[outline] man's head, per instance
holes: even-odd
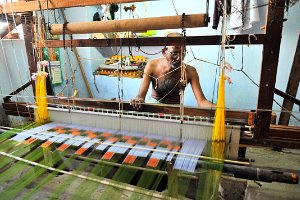
[[[184,59],[185,55],[185,53],[182,47],[180,46],[165,46],[162,52],[164,56],[167,60],[171,66],[172,67],[176,68],[180,66],[181,64],[181,60]],[[177,32],[171,32],[173,33],[169,33],[166,37],[182,37],[182,34],[181,34]]]

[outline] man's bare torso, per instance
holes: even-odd
[[[179,104],[180,102],[180,89],[184,89],[185,87],[180,80],[181,80],[181,67],[171,67],[168,63],[165,58],[160,58],[151,61],[151,74],[152,92],[151,96],[161,103],[172,104]],[[188,72],[189,70],[189,66],[187,66],[187,82],[189,82]]]

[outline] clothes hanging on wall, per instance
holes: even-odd
[[[230,28],[234,30],[238,33],[240,33],[245,30],[252,28],[254,24],[260,21],[257,0],[232,0],[231,3],[230,27]]]
[[[223,16],[223,10],[224,4],[224,0],[215,0],[214,10],[213,19],[213,24],[212,28],[215,29],[219,28],[218,27],[219,21],[220,21],[220,17]],[[231,1],[233,0],[226,0],[227,4],[226,6],[227,14],[230,14],[231,10]]]

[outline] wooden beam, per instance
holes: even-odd
[[[286,90],[286,94],[293,96],[291,97],[296,97],[297,94],[300,81],[300,34],[299,36],[296,51],[295,53],[293,62]],[[285,111],[292,111],[292,110],[294,103],[285,98],[282,105],[282,108],[278,124],[284,125],[288,125],[290,119],[291,113]]]
[[[263,51],[263,55],[259,88],[259,91],[257,107],[257,122],[254,136],[256,139],[266,137],[265,133],[268,133],[271,119],[271,113],[273,102],[277,71],[279,55],[282,32],[284,13],[285,4],[285,0],[269,0],[267,19],[266,34],[264,42]]]
[[[168,38],[164,37],[151,37],[147,38],[124,38],[102,39],[85,39],[65,40],[65,47],[102,47],[121,46],[119,45],[126,46],[139,46],[137,47],[146,46],[162,46],[181,45],[182,43],[181,38],[171,37]],[[220,45],[220,36],[186,36],[186,45],[192,46],[193,45]],[[249,35],[237,35],[234,40],[230,42],[230,45],[236,45],[249,44]],[[47,47],[52,48],[60,47],[64,47],[64,40],[47,40]],[[263,44],[265,36],[264,34],[258,34],[256,40],[251,37],[250,44],[255,45]],[[35,47],[40,47],[39,45]],[[232,37],[234,36],[229,36]]]
[[[276,125],[271,125],[269,131],[269,137],[278,138],[282,138],[294,140],[299,140],[300,142],[300,127],[294,126]]]
[[[276,88],[275,89],[274,93],[282,97],[286,100],[287,100],[292,103],[295,104],[299,105],[300,107],[300,100],[299,100],[292,96],[288,94],[283,92],[280,90]],[[282,109],[282,111],[284,110],[286,109]],[[300,82],[296,83],[299,84],[299,83]]]
[[[33,113],[25,112],[21,112],[15,111],[5,110],[5,114],[8,115],[16,116],[21,117],[19,116],[23,117],[27,117],[33,119],[34,119],[34,115]]]
[[[74,22],[66,24],[64,29],[64,24],[54,24],[50,25],[50,33],[54,35],[62,35],[65,29],[65,34],[76,34],[101,33],[118,32],[131,31],[135,31],[158,30],[165,29],[188,28],[203,27],[207,26],[207,14],[194,14],[190,15],[185,15],[184,17],[180,15],[174,16],[153,17],[149,18],[126,19],[116,20],[84,22]],[[184,19],[184,24],[182,21]]]
[[[21,112],[28,112],[33,113],[34,111],[34,109],[30,107],[26,107],[29,105],[33,105],[32,104],[24,102],[5,102],[7,103],[2,103],[2,107],[6,110],[8,110],[18,112],[18,111]]]
[[[14,13],[32,11],[37,11],[41,9],[44,10],[58,9],[62,8],[77,7],[88,6],[92,6],[110,3],[124,3],[143,2],[147,0],[108,0],[110,1],[104,0],[35,0],[37,1],[19,2],[7,3],[3,5],[0,5],[0,14],[9,13]],[[154,0],[149,0],[152,1]]]
[[[31,85],[33,85],[31,84],[35,81],[31,80],[30,81],[23,85],[19,88],[16,90],[12,92],[8,95],[3,98],[4,103],[5,102],[8,102],[13,95],[17,94],[25,89]]]
[[[300,149],[300,141],[298,140],[295,141],[287,139],[271,138],[267,138],[269,139],[265,139],[264,142],[265,143],[264,146],[280,148],[296,149]]]
[[[54,97],[48,96],[48,100],[49,106],[53,106],[55,107],[60,105],[69,106],[71,101],[72,102],[71,106],[76,106],[85,107],[86,109],[101,108],[106,109],[119,110],[119,102],[117,101],[100,100],[79,98],[73,99]],[[169,114],[179,115],[180,107],[173,105],[148,104],[144,104],[139,111],[142,112]],[[185,107],[184,109],[185,115],[192,116],[201,116],[211,118],[213,119],[215,111],[214,109],[206,109],[191,107]],[[231,121],[242,122],[243,124],[247,123],[248,117],[248,112],[242,111],[234,111],[226,110],[226,120]],[[123,102],[123,110],[128,111],[138,111],[133,108],[134,107],[128,103],[130,102]]]

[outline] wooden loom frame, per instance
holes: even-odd
[[[285,0],[269,0],[267,15],[266,33],[257,35],[257,39],[249,41],[249,35],[237,35],[231,45],[254,44],[263,44],[263,53],[261,69],[261,75],[257,108],[253,113],[254,119],[254,128],[255,130],[254,139],[241,139],[240,144],[246,146],[250,145],[261,146],[274,146],[284,148],[300,148],[300,127],[296,127],[276,125],[271,125],[271,111],[273,103],[274,94],[277,90],[275,87],[282,31],[285,4]],[[38,4],[38,1],[34,1],[5,4],[5,8],[0,9],[0,15],[5,9],[6,13],[17,12],[22,12],[72,7],[98,5],[107,1],[91,0],[87,0],[83,3],[78,0],[63,1],[57,0],[50,0],[47,8],[46,5],[47,0],[41,0],[41,8]],[[97,47],[118,46],[114,39],[80,39],[71,41],[66,39],[65,44],[66,47]],[[181,44],[181,38],[163,38],[140,38],[134,39],[137,46],[153,46]],[[27,103],[9,102],[7,98],[3,105],[7,114],[19,115],[28,117],[32,115],[33,110],[26,108]],[[31,23],[23,24],[25,36],[25,42],[31,74],[36,71],[36,65],[34,61],[32,52],[33,46],[31,35]],[[219,36],[186,36],[186,45],[219,45],[220,41]],[[106,108],[118,109],[118,103],[114,102],[100,101],[79,101],[74,101],[79,105],[103,107]],[[166,113],[178,113],[178,108],[171,106],[164,107],[151,105],[144,105],[142,111],[149,110]],[[197,109],[186,108],[185,112],[192,115],[213,116],[213,110]],[[227,117],[231,118],[248,120],[248,112],[232,111],[227,111]],[[62,40],[50,41],[46,44],[50,47],[63,47],[64,43]],[[118,3],[141,2],[145,0],[115,0],[110,3]],[[132,38],[125,38],[122,45],[127,46],[134,43]],[[50,103],[57,103],[66,104],[66,100],[50,99]],[[124,109],[131,109],[127,102],[123,104]]]

